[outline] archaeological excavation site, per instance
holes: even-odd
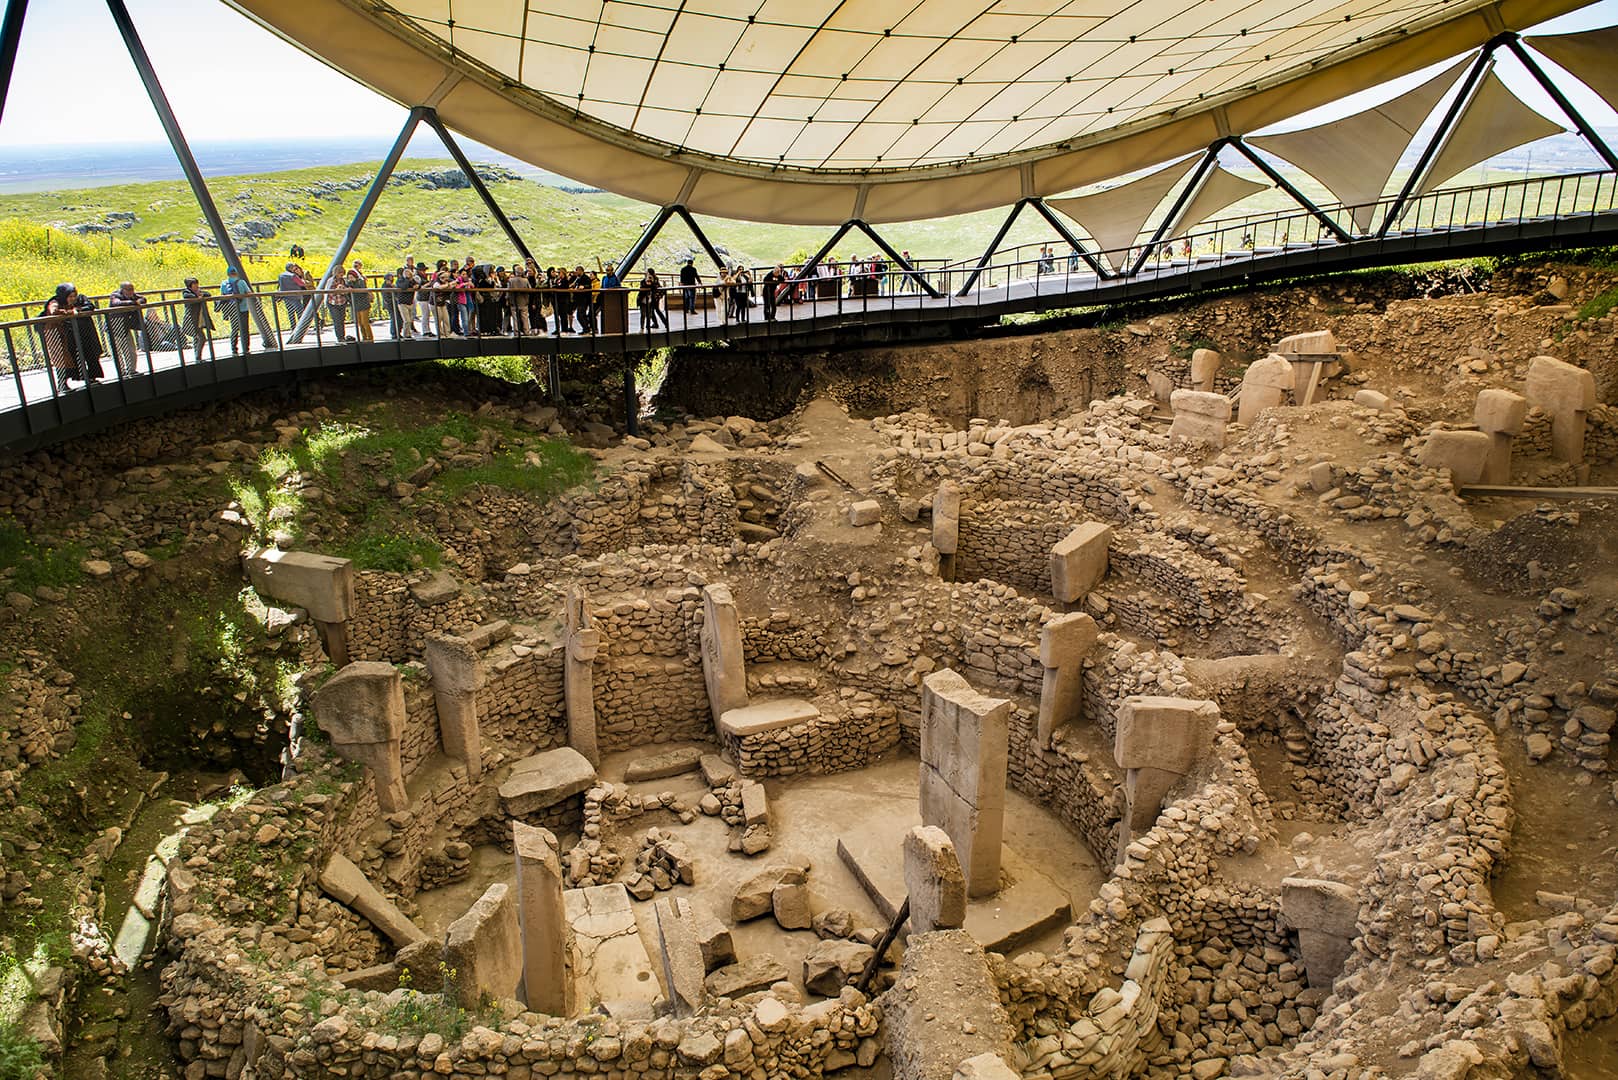
[[[560,384],[512,383],[438,364],[326,373],[17,454],[0,467],[0,991],[0,1076],[90,1080],[497,1077],[513,1080],[1122,1080],[1139,1077],[1477,1080],[1618,1077],[1618,798],[1610,745],[1618,704],[1617,271],[1574,261],[1525,260],[1471,277],[1406,270],[1357,274],[1069,315],[957,341],[792,353],[714,347],[673,351],[626,433],[617,367],[565,359]]]

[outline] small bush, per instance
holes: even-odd
[[[44,1063],[44,1057],[38,1044],[25,1036],[12,1024],[0,1022],[0,1080],[33,1080]]]
[[[331,548],[329,553],[335,556],[352,559],[356,569],[404,572],[422,568],[436,568],[441,564],[442,550],[436,542],[420,535],[398,531],[389,531],[373,527],[360,532],[349,539]]]

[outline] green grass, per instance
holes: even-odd
[[[1577,311],[1577,317],[1581,320],[1590,320],[1602,318],[1618,306],[1618,286],[1615,286],[1585,302]]]
[[[442,549],[437,541],[413,531],[405,531],[408,527],[401,524],[393,527],[372,526],[337,544],[328,546],[328,554],[353,560],[356,569],[402,572],[425,568],[434,569],[441,565]]]
[[[25,1036],[10,1023],[0,1023],[0,1080],[32,1080],[45,1061],[39,1045]]]
[[[0,574],[10,583],[4,587],[31,594],[40,585],[60,587],[76,583],[84,576],[80,564],[87,557],[84,549],[76,544],[53,543],[43,544],[12,518],[0,516]]]
[[[439,359],[433,362],[449,369],[474,371],[505,382],[521,384],[535,381],[534,362],[532,358],[521,356],[481,356],[477,357]]]

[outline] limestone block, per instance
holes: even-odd
[[[579,752],[570,747],[562,747],[519,760],[498,790],[505,813],[514,817],[522,817],[548,808],[591,787],[597,779],[595,770]]]
[[[1576,366],[1548,356],[1535,356],[1530,362],[1526,382],[1526,395],[1529,403],[1545,410],[1552,418],[1552,453],[1556,459],[1577,465],[1583,463],[1585,429],[1588,410],[1596,404],[1595,384],[1591,373]]]
[[[813,915],[810,891],[806,882],[784,882],[775,886],[771,893],[771,909],[777,923],[785,930],[808,929],[812,927]]]
[[[1169,437],[1221,447],[1225,444],[1226,428],[1231,412],[1230,400],[1223,395],[1190,390],[1175,390],[1171,396],[1171,406],[1174,411],[1174,418]]]
[[[896,1080],[952,1080],[960,1063],[983,1054],[1010,1058],[1015,1031],[1002,1003],[998,985],[983,951],[964,930],[945,930],[910,937],[894,989],[883,997],[883,1036]]]
[[[1078,721],[1082,707],[1083,662],[1097,640],[1098,629],[1090,615],[1082,613],[1068,613],[1050,619],[1041,630],[1040,659],[1044,669],[1036,731],[1038,746],[1049,749],[1054,731],[1061,725]]]
[[[957,1067],[952,1080],[1020,1080],[1021,1074],[1011,1068],[999,1054],[983,1053],[962,1061]]]
[[[880,521],[881,513],[881,505],[877,500],[871,499],[856,501],[850,507],[848,512],[849,524],[856,527],[874,525]]]
[[[1062,603],[1072,603],[1086,596],[1105,576],[1108,566],[1108,552],[1113,532],[1111,526],[1092,521],[1079,525],[1053,547],[1050,556],[1050,565],[1053,596]]]
[[[1175,388],[1172,379],[1165,373],[1158,371],[1152,371],[1147,374],[1146,378],[1148,389],[1154,401],[1167,404]]]
[[[729,587],[721,582],[704,586],[704,622],[700,634],[705,678],[713,718],[718,721],[728,710],[745,707],[748,703],[745,675],[744,654],[737,609]]]
[[[1055,616],[1042,627],[1040,641],[1040,662],[1046,668],[1064,668],[1079,665],[1088,657],[1097,641],[1099,630],[1093,618],[1089,614],[1075,612]]]
[[[1281,907],[1283,916],[1294,929],[1313,929],[1347,938],[1356,937],[1359,903],[1356,891],[1347,885],[1323,879],[1289,877],[1282,880]]]
[[[359,913],[398,947],[427,939],[427,935],[376,888],[362,871],[343,855],[338,853],[331,856],[319,877],[320,888],[331,898]]]
[[[709,991],[716,996],[737,998],[768,989],[776,983],[790,980],[790,974],[780,961],[769,955],[755,955],[741,962],[721,967],[710,974],[706,981]]]
[[[932,505],[932,545],[941,555],[954,555],[958,550],[961,498],[961,489],[953,481],[943,481],[935,493]]]
[[[707,998],[706,971],[691,902],[683,897],[657,900],[654,911],[666,993],[674,1016],[680,1018],[689,1016],[702,1007]]]
[[[1388,411],[1390,407],[1390,401],[1386,394],[1371,389],[1362,389],[1355,392],[1353,400],[1355,404],[1382,412]]]
[[[1429,468],[1450,470],[1454,483],[1460,485],[1480,482],[1488,464],[1492,448],[1493,438],[1486,432],[1469,431],[1436,431],[1431,433],[1418,454],[1418,463]]]
[[[401,674],[390,664],[379,662],[355,662],[344,667],[311,696],[317,726],[328,735],[338,756],[363,764],[371,771],[380,808],[386,813],[396,813],[410,807],[405,787],[400,756],[405,709]]]
[[[705,970],[710,972],[726,964],[734,962],[736,958],[734,943],[730,929],[705,905],[695,902],[691,908],[698,944],[702,954]]]
[[[307,610],[311,618],[328,623],[345,622],[353,616],[355,604],[354,573],[351,560],[299,551],[282,551],[272,548],[265,548],[244,557],[244,568],[255,590],[267,597]]]
[[[440,731],[440,740],[447,754],[465,763],[471,776],[480,776],[482,767],[480,730],[476,705],[476,692],[484,684],[484,671],[476,649],[466,639],[452,635],[430,635],[424,645],[424,659],[432,680]]]
[[[1158,768],[1181,774],[1189,773],[1197,761],[1211,749],[1220,714],[1217,704],[1208,700],[1151,696],[1126,697],[1117,712],[1113,755],[1120,768]]]
[[[967,901],[965,878],[953,844],[945,831],[935,826],[918,826],[907,832],[903,843],[905,887],[910,901],[910,926],[912,935],[940,929],[955,929],[964,925]]]
[[[739,886],[734,896],[731,913],[732,921],[739,923],[770,913],[773,906],[772,895],[776,887],[782,884],[800,884],[807,881],[808,866],[783,864],[769,867],[750,877]]]
[[[1190,367],[1190,377],[1193,389],[1205,392],[1213,391],[1222,361],[1222,355],[1213,349],[1198,348],[1192,352]]]
[[[455,998],[465,1008],[477,1008],[485,998],[497,1001],[514,998],[522,973],[523,956],[516,906],[506,883],[495,883],[450,927],[446,934],[443,956],[447,968],[454,973],[451,981]]]
[[[1128,839],[1150,829],[1156,822],[1167,794],[1182,777],[1181,773],[1160,768],[1143,767],[1126,770],[1124,784],[1126,810],[1122,822],[1124,843],[1120,847],[1127,845]]]
[[[521,947],[523,1000],[533,1012],[565,1016],[572,1012],[574,987],[568,966],[569,932],[563,889],[564,885],[557,838],[549,831],[513,821],[513,831],[518,917]]]
[[[1284,357],[1273,353],[1249,365],[1244,374],[1240,396],[1238,414],[1239,423],[1249,426],[1255,422],[1264,409],[1279,406],[1284,401],[1286,393],[1292,390],[1294,381],[1291,363]]]
[[[726,711],[719,719],[719,729],[722,734],[737,738],[745,738],[816,719],[820,716],[818,708],[809,702],[795,698],[777,698]]]
[[[1280,340],[1274,348],[1275,353],[1286,355],[1311,354],[1333,354],[1339,351],[1333,332],[1328,329],[1289,335]]]
[[[922,823],[941,827],[951,837],[967,878],[969,895],[980,898],[998,891],[1005,802],[1010,701],[978,694],[958,673],[946,668],[924,677],[922,684],[920,791]]]
[[[594,662],[599,652],[601,637],[599,630],[594,627],[586,593],[578,586],[570,586],[564,600],[564,622],[565,644],[563,672],[564,692],[564,708],[568,725],[568,744],[578,751],[593,765],[599,765],[600,759],[594,698]]]
[[[701,767],[702,751],[695,747],[681,747],[659,753],[638,758],[628,763],[625,769],[624,780],[630,783],[659,779],[696,771]]]
[[[833,938],[817,942],[804,956],[802,969],[803,983],[808,992],[828,997],[836,997],[845,986],[852,984],[860,977],[875,952],[874,947],[859,942]]]
[[[767,794],[763,784],[753,781],[743,783],[741,792],[744,825],[768,824],[769,814]]]
[[[1514,436],[1520,433],[1529,407],[1527,399],[1511,391],[1498,388],[1482,390],[1477,396],[1474,417],[1474,421],[1481,430],[1493,434],[1505,434]]]

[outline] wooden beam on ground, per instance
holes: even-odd
[[[1457,493],[1464,497],[1482,498],[1567,499],[1593,499],[1618,497],[1618,487],[1606,486],[1568,486],[1564,487],[1546,486],[1492,485],[1470,484],[1460,486]]]

